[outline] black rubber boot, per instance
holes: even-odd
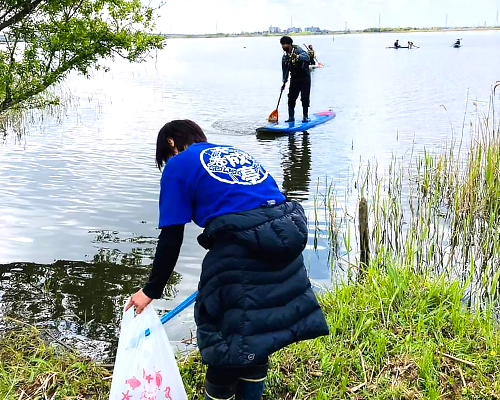
[[[302,113],[303,117],[302,118],[302,122],[308,122],[310,121],[309,116],[309,112],[308,114],[309,107],[302,106]]]
[[[290,108],[288,109],[288,113],[289,117],[288,120],[284,121],[287,123],[296,121],[295,120],[294,113],[294,109]]]
[[[303,117],[302,122],[309,122],[310,120],[308,116],[308,107],[303,107]]]

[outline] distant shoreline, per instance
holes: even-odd
[[[215,38],[238,37],[268,37],[288,35],[291,36],[318,36],[343,35],[369,33],[405,33],[428,32],[455,32],[478,31],[493,31],[500,30],[500,26],[498,27],[488,27],[484,28],[478,27],[437,28],[370,28],[362,30],[332,31],[326,30],[319,32],[311,32],[289,33],[282,32],[278,33],[260,32],[247,32],[236,34],[223,33],[213,34],[168,34],[158,33],[167,39],[184,38]]]

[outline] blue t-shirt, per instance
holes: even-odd
[[[281,204],[285,201],[285,197],[280,191],[274,179],[255,158],[243,151],[230,146],[218,145],[207,143],[196,143],[172,158],[167,162],[162,173],[159,206],[159,227],[187,223],[193,220],[199,227],[205,227],[209,220],[220,215],[251,210],[260,206]]]

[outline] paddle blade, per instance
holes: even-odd
[[[269,115],[268,120],[270,123],[274,123],[278,122],[278,110],[276,109]]]

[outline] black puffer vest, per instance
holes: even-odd
[[[265,363],[269,355],[291,343],[328,334],[328,327],[311,287],[304,264],[302,253],[307,241],[307,224],[303,208],[299,203],[289,202],[270,208],[263,208],[217,217],[206,228],[198,240],[203,247],[210,249],[203,262],[199,286],[199,293],[195,306],[195,318],[197,326],[197,342],[204,362],[210,365],[234,367]]]

